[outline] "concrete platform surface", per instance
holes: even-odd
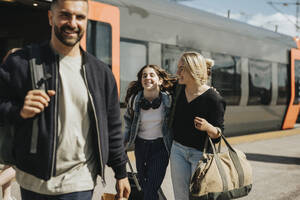
[[[247,197],[239,198],[242,200],[300,200],[300,130],[299,128],[286,131],[280,131],[230,138],[230,142],[235,147],[245,152],[253,168],[253,176],[254,182],[252,190]],[[100,200],[103,192],[115,193],[114,184],[113,173],[111,169],[107,168],[106,173],[107,186],[104,189],[100,181],[95,189],[93,200]],[[165,194],[169,200],[173,200],[174,198],[169,167],[162,187]],[[17,200],[20,200],[18,184],[14,181],[13,188],[13,194]],[[131,153],[129,158],[135,166],[135,160]]]

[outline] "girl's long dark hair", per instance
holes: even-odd
[[[156,65],[145,65],[145,66],[141,68],[137,74],[137,76],[138,80],[130,82],[128,87],[125,99],[125,102],[127,105],[130,98],[132,95],[136,95],[139,91],[143,90],[142,83],[141,83],[143,71],[146,68],[150,68],[154,69],[159,78],[163,80],[163,82],[161,86],[161,91],[170,92],[172,92],[173,86],[174,84],[177,80],[177,78],[173,77],[163,69]]]

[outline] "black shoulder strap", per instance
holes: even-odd
[[[29,62],[31,75],[32,83],[32,89],[38,89],[46,91],[47,90],[46,83],[47,78],[45,77],[45,73],[43,64],[41,60],[39,47],[37,45],[33,45],[29,47]],[[33,154],[37,153],[38,134],[39,130],[38,124],[39,118],[40,117],[36,117],[33,121],[32,133],[31,140],[30,153],[34,153]]]
[[[43,64],[41,61],[40,54],[40,50],[38,46],[38,45],[33,44],[30,48],[29,46],[30,55],[30,59],[29,61],[31,74],[32,82],[32,88],[35,89],[40,89],[45,91],[46,89],[45,79],[46,80]]]

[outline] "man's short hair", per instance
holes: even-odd
[[[60,1],[66,1],[64,0],[52,0],[50,7],[51,11],[59,2]],[[88,0],[71,0],[74,1],[84,1],[88,2]]]

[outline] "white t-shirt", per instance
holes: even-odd
[[[160,107],[156,109],[153,109],[151,108],[148,110],[141,109],[140,115],[141,119],[138,135],[138,137],[139,137],[146,140],[152,140],[163,137],[162,131],[163,117],[162,118],[163,114],[162,103],[161,103]]]

